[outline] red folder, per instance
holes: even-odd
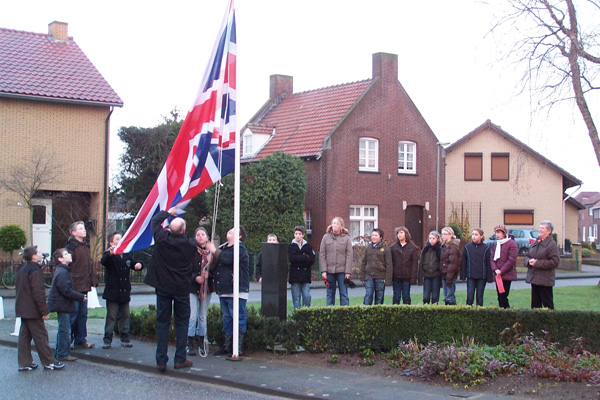
[[[501,275],[495,275],[495,277],[497,288],[499,293],[504,293],[505,291],[502,278]]]

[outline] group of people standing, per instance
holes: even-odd
[[[443,289],[443,300],[445,305],[456,305],[455,291],[457,279],[466,280],[467,286],[467,305],[483,306],[483,298],[486,284],[495,280],[499,307],[504,308],[510,307],[508,298],[512,282],[517,279],[516,263],[519,250],[517,244],[504,225],[500,224],[494,228],[497,240],[493,245],[486,244],[483,230],[477,227],[471,231],[471,240],[460,253],[459,242],[452,227],[441,228],[441,234],[435,231],[429,233],[427,242],[420,252],[417,247],[411,240],[410,232],[403,226],[395,229],[396,241],[388,248],[382,241],[384,233],[381,229],[374,229],[371,236],[371,243],[366,247],[361,264],[361,279],[365,285],[364,305],[383,304],[385,288],[385,279],[387,271],[392,270],[393,304],[411,304],[410,287],[418,282],[423,285],[423,304],[438,304],[440,297],[440,290]],[[532,285],[531,308],[545,307],[554,309],[552,289],[555,271],[559,264],[559,251],[557,243],[552,239],[553,224],[549,221],[542,221],[538,229],[539,237],[531,245],[527,254],[524,258],[524,265],[527,269],[526,282]]]

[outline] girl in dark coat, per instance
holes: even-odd
[[[494,228],[497,240],[491,250],[491,267],[495,274],[500,276],[503,284],[504,292],[500,293],[497,286],[498,302],[500,308],[510,308],[508,297],[510,290],[511,282],[517,280],[516,262],[519,250],[517,244],[512,236],[507,234],[507,230],[505,226],[500,224]]]
[[[440,235],[436,230],[429,233],[428,241],[421,253],[418,266],[418,278],[419,284],[423,284],[423,304],[438,304],[442,279],[440,269],[441,249],[440,244],[441,240]]]
[[[390,248],[392,257],[393,273],[392,277],[393,295],[393,304],[399,304],[401,298],[404,305],[405,304],[411,305],[410,286],[417,283],[417,276],[419,253],[417,246],[411,240],[411,236],[407,227],[402,226],[395,229],[397,240]]]
[[[463,250],[462,257],[461,280],[467,279],[467,297],[466,304],[472,307],[476,291],[476,302],[477,306],[483,306],[483,299],[485,287],[487,282],[492,282],[493,276],[490,264],[490,250],[488,245],[483,243],[484,237],[483,229],[475,228],[472,232],[472,242],[468,243]]]
[[[444,227],[441,232],[442,242],[443,242],[440,263],[440,269],[442,276],[442,282],[444,294],[444,301],[446,305],[456,305],[455,292],[456,279],[460,270],[460,251],[458,247],[459,241],[454,234],[454,230],[450,227]]]

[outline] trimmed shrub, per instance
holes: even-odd
[[[26,235],[24,230],[20,226],[16,225],[7,225],[0,228],[0,249],[6,252],[10,253],[11,260],[13,260],[13,251],[18,249],[26,244]]]
[[[592,256],[592,251],[586,248],[582,248],[581,253],[582,257],[584,258],[588,258]]]
[[[310,352],[355,353],[366,347],[376,351],[389,351],[397,346],[399,342],[406,342],[416,338],[422,343],[435,342],[440,343],[460,341],[467,337],[471,338],[477,343],[492,346],[500,344],[500,334],[507,328],[519,323],[522,332],[540,335],[546,330],[552,340],[563,345],[569,344],[573,338],[582,337],[584,346],[593,351],[600,351],[600,313],[594,312],[537,310],[482,308],[475,308],[464,306],[401,306],[379,305],[366,307],[362,306],[305,308],[297,309],[293,317],[299,326],[302,345]]]

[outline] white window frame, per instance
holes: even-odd
[[[304,210],[303,215],[304,213],[305,230],[307,235],[312,234],[312,214],[311,210]]]
[[[359,140],[359,171],[364,171],[375,172],[379,171],[378,166],[378,140],[374,138],[366,137],[360,137]],[[371,160],[373,165],[374,166],[369,166]],[[364,145],[364,148],[360,147]],[[364,152],[364,154],[360,153]]]
[[[586,226],[582,226],[582,242],[585,242],[586,240]]]
[[[352,241],[355,242],[354,237],[359,236],[364,236],[369,235],[373,232],[365,232],[365,222],[373,222],[373,228],[378,228],[378,206],[374,205],[350,205],[349,215],[349,219],[350,223],[349,230],[352,237]],[[354,223],[358,223],[358,235],[354,235],[352,231],[352,227]]]
[[[253,151],[253,142],[252,138],[253,134],[250,130],[248,130],[244,133],[243,138],[243,152],[244,156],[250,156],[254,154]]]
[[[410,141],[398,141],[398,174],[416,174],[417,168],[417,146],[416,142]],[[408,156],[412,152],[407,151],[407,145],[412,145],[413,147],[412,155],[414,159],[411,161],[407,160]],[[403,154],[403,166],[406,166],[407,163],[412,162],[412,167],[413,168],[401,168],[401,164],[400,155]],[[405,150],[401,154],[400,145],[404,145]]]
[[[593,234],[594,240],[597,240],[598,238],[598,225],[594,224],[596,225],[593,225]]]

